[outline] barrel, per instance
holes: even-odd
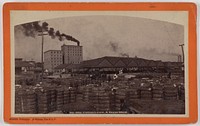
[[[90,101],[90,97],[92,94],[92,88],[87,86],[84,88],[83,97],[83,101],[88,102]]]
[[[22,89],[16,89],[15,92],[15,113],[18,114],[22,113],[23,107],[22,98],[23,100],[23,93],[24,93]]]
[[[56,101],[57,97],[56,94],[56,90],[52,88],[52,89],[49,90],[50,94],[49,107],[49,111],[52,112],[56,110]]]
[[[83,102],[83,93],[78,93],[76,96],[76,102]]]
[[[154,100],[163,100],[164,92],[163,94],[164,90],[163,92],[163,86],[158,84],[153,86],[152,94],[153,96],[152,95],[153,99]]]
[[[76,102],[76,89],[74,88],[70,88],[69,91],[69,99],[70,97],[69,102],[72,103]]]
[[[57,99],[56,104],[57,102],[56,106],[57,104],[57,110],[62,110],[64,103],[64,92],[63,88],[58,88],[56,89],[57,93]]]
[[[140,97],[140,91],[141,90],[137,89],[132,88],[132,89],[127,90],[127,99],[129,103],[131,103],[136,99],[140,99],[141,95]]]
[[[165,85],[164,90],[164,99],[167,100],[177,100],[178,95],[178,91],[177,87],[176,87],[173,85]]]
[[[150,83],[141,83],[140,90],[141,99],[145,99],[150,100],[152,99],[152,84]]]
[[[111,110],[110,109],[110,104],[109,93],[107,93],[103,90],[102,89],[99,93],[99,97],[98,98],[99,102],[99,106],[98,107],[99,111],[103,111],[103,112]]]
[[[42,90],[38,90],[36,91],[37,97],[37,105],[38,113],[45,114],[50,112],[49,103],[50,103],[51,95],[49,91],[44,89]]]
[[[70,103],[70,94],[69,87],[64,87],[63,90],[64,88],[63,95],[63,104],[65,105]]]
[[[37,98],[35,92],[28,90],[27,90],[24,95],[22,100],[23,102],[23,113],[28,114],[37,114]]]

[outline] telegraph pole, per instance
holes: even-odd
[[[43,32],[43,30],[40,32],[42,33],[37,35],[42,37],[42,41],[41,45],[42,43],[41,50],[41,59],[42,67],[42,71],[41,82],[43,82],[44,66],[43,55],[44,39],[44,35],[48,35],[48,34]]]
[[[178,45],[180,46],[182,50],[183,62],[184,64],[184,47],[183,49],[184,44],[180,44],[182,45]]]
[[[184,62],[184,47],[183,49],[184,44],[180,44],[182,45],[178,45],[180,46],[182,50],[183,62],[182,61],[183,68],[182,66],[183,69],[183,73],[184,71],[184,67],[185,69],[184,65],[185,67]],[[183,75],[184,77],[184,72]]]

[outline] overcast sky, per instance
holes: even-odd
[[[45,20],[49,25],[49,27],[53,27],[55,30],[59,30],[61,32],[72,36],[80,41],[81,46],[83,46],[83,58],[84,60],[106,56],[122,56],[127,53],[130,57],[135,57],[135,56],[143,58],[167,61],[177,61],[177,55],[182,54],[179,45],[180,44],[184,43],[184,28],[182,25],[156,20],[147,19],[143,18],[122,16],[109,16],[95,15],[93,16],[82,16],[61,18],[57,19]],[[20,29],[15,29],[15,58],[22,58],[26,60],[30,60],[41,61],[41,37],[28,37],[24,35]],[[66,40],[61,42],[57,39],[53,39],[49,36],[45,36],[44,51],[55,49],[60,50],[63,43],[68,44],[77,44]]]

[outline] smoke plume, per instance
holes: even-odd
[[[118,43],[110,41],[109,44],[111,48],[112,51],[117,52],[118,52],[119,48]]]
[[[121,53],[119,54],[123,57],[129,57],[129,54],[125,53]]]
[[[24,24],[19,25],[15,27],[15,32],[19,31],[18,30],[22,31],[25,36],[30,37],[34,37],[34,38],[36,37],[38,33],[47,32],[48,32],[48,34],[52,39],[59,38],[57,39],[61,41],[68,40],[74,42],[76,42],[79,47],[80,43],[77,39],[76,39],[73,37],[69,35],[67,35],[64,33],[60,33],[60,31],[58,30],[55,32],[54,28],[49,28],[48,26],[50,25],[46,22],[43,22],[41,26],[39,23],[41,22],[37,21],[34,21],[36,22],[32,22]]]
[[[109,45],[111,50],[116,53],[120,56],[125,57],[129,57],[129,54],[124,52],[120,46],[119,47],[118,43],[111,41],[110,40]]]

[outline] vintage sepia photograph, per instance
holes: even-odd
[[[51,11],[38,12],[30,11],[13,11],[12,15],[17,22],[13,23],[13,39],[12,46],[13,56],[12,69],[13,73],[12,88],[12,103],[13,113],[18,115],[23,114],[43,114],[88,115],[94,114],[98,116],[102,114],[107,115],[154,115],[186,115],[188,99],[187,94],[188,80],[187,82],[188,42],[187,38],[188,30],[187,13],[183,11],[128,11],[124,12],[120,11],[73,11],[69,12],[65,11],[61,12]],[[22,20],[20,15],[24,15],[24,19],[29,18],[26,20]]]

